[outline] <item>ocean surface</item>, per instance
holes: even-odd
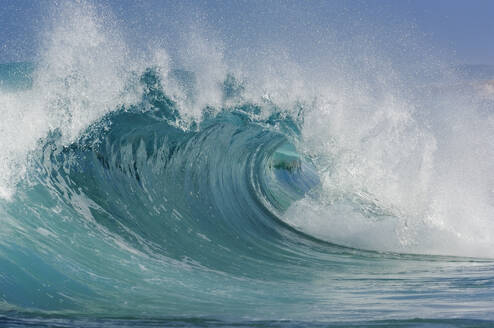
[[[139,56],[131,56],[127,46],[91,7],[74,4],[61,11],[61,19],[47,29],[36,61],[0,64],[0,327],[494,327],[494,69],[488,65],[443,67],[426,76],[403,78],[375,63],[367,72],[337,64],[329,83],[304,79],[301,74],[274,69],[268,60],[262,70],[241,70],[223,63],[217,49],[196,35],[181,65],[160,48]]]

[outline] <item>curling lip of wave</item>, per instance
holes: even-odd
[[[328,311],[314,312],[310,305],[303,307],[305,294],[299,292],[314,279],[324,280],[329,271],[335,277],[333,283],[348,291],[352,290],[343,277],[353,273],[360,262],[379,272],[396,261],[410,261],[432,266],[437,262],[448,261],[453,264],[464,259],[375,252],[328,243],[286,219],[293,205],[325,192],[315,165],[309,157],[299,154],[294,146],[300,142],[304,114],[291,116],[276,107],[267,116],[262,105],[242,101],[240,83],[230,75],[222,86],[224,102],[234,104],[217,111],[207,107],[201,121],[188,122],[186,129],[176,102],[166,95],[157,69],[148,69],[139,78],[140,101],[111,111],[89,126],[75,142],[66,144],[60,130],[54,129],[38,143],[29,172],[11,201],[1,203],[5,223],[0,242],[0,264],[9,283],[0,283],[3,295],[0,310],[8,310],[62,314],[88,314],[98,316],[142,315],[164,317],[182,313],[186,316],[202,316],[205,312],[224,316],[223,307],[233,316],[258,313],[260,317],[280,317],[291,311],[291,319],[306,319],[303,313],[314,313],[327,320]],[[365,214],[369,222],[379,221],[381,216],[388,216],[371,197],[343,199],[355,210]],[[171,73],[183,87],[192,88],[194,74],[176,70]],[[26,73],[13,76],[19,80],[8,87],[20,89],[29,88],[29,66]],[[266,300],[267,314],[256,305],[265,293],[278,296],[281,285],[284,291],[278,298]],[[344,293],[340,299],[329,292],[337,303],[350,298]],[[316,290],[311,297],[324,298],[324,293]],[[30,249],[40,249],[42,254],[34,253]],[[31,286],[20,291],[18,286]],[[286,282],[295,288],[286,289]]]

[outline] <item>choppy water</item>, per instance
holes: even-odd
[[[454,69],[431,81],[375,80],[348,74],[328,84],[296,80],[294,75],[241,74],[224,64],[215,49],[196,37],[188,58],[200,58],[188,67],[175,67],[162,48],[138,60],[129,55],[126,44],[115,36],[90,5],[68,4],[55,24],[48,30],[37,62],[0,65],[0,169],[0,325],[9,327],[190,326],[281,326],[394,326],[403,327],[432,326],[487,327],[494,324],[494,174],[494,136],[493,95],[488,67]]]

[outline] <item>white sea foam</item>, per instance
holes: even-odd
[[[26,172],[28,154],[35,149],[39,139],[47,136],[48,132],[58,130],[62,136],[62,142],[67,143],[74,141],[87,126],[109,111],[122,104],[133,102],[135,95],[126,88],[130,78],[130,70],[126,46],[115,31],[99,17],[95,8],[87,3],[75,3],[67,2],[55,8],[51,23],[42,35],[40,54],[34,72],[32,89],[16,93],[0,91],[0,103],[1,113],[0,128],[2,132],[0,162],[0,197],[5,198],[11,197],[16,185]]]
[[[380,84],[366,85],[364,79],[331,86],[321,96],[312,109],[304,117],[302,150],[316,162],[321,180],[321,190],[294,204],[285,215],[286,221],[304,231],[329,241],[349,246],[386,251],[411,252],[493,257],[494,207],[493,197],[494,141],[494,111],[483,108],[483,96],[465,82],[458,81],[448,74],[448,78],[433,86],[403,90],[406,83],[390,83],[384,79]],[[434,88],[434,93],[427,89]]]

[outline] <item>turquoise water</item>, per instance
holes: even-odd
[[[258,81],[259,71],[246,76],[221,64],[211,48],[199,48],[198,64],[183,68],[169,61],[161,48],[144,61],[128,57],[125,44],[115,38],[90,8],[69,5],[63,17],[49,32],[37,62],[0,64],[0,295],[0,327],[376,327],[489,327],[494,325],[493,156],[492,94],[489,88],[490,70],[484,67],[461,67],[461,77],[437,81],[407,81],[406,88],[395,81],[359,80],[347,73],[348,85],[340,79],[319,89],[285,78],[264,77]]]

